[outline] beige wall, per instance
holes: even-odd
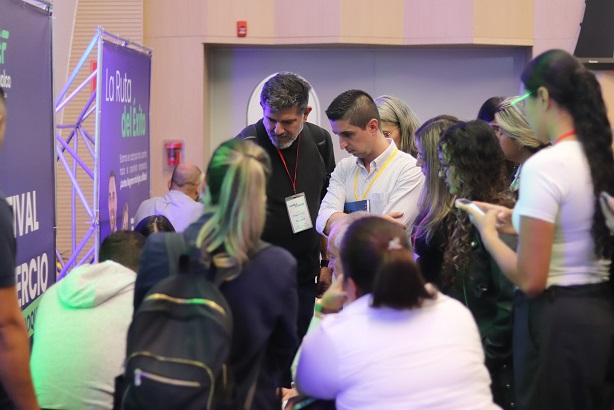
[[[555,47],[573,51],[584,9],[584,0],[379,0],[313,0],[309,2],[289,0],[131,0],[143,5],[143,21],[131,20],[135,30],[142,29],[144,45],[153,48],[151,120],[152,195],[158,195],[165,191],[169,172],[162,162],[164,157],[162,145],[165,139],[182,139],[186,141],[185,159],[204,165],[212,149],[208,129],[210,108],[209,97],[207,47],[216,44],[251,45],[354,45],[425,46],[454,45],[533,46],[533,54]],[[598,73],[609,106],[614,107],[614,72]],[[245,39],[236,36],[237,20],[247,20],[248,35]],[[87,19],[93,27],[101,22],[95,15]],[[129,21],[126,16],[116,17],[123,22]],[[118,35],[126,36],[126,32],[116,31]]]

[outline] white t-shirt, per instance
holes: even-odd
[[[519,230],[521,216],[531,217],[555,224],[554,237],[547,286],[558,285],[565,286],[603,282],[607,280],[610,261],[595,258],[594,243],[591,233],[595,197],[588,163],[580,142],[576,141],[563,141],[549,149],[541,151],[527,160],[522,169],[519,199],[514,209],[513,222],[515,229]]]
[[[383,409],[445,409],[499,409],[492,401],[489,375],[484,363],[484,356],[478,330],[471,313],[457,301],[438,292],[436,299],[426,301],[421,309],[399,310],[387,308],[371,308],[371,295],[366,295],[349,304],[338,314],[326,316],[318,327],[304,338],[296,378],[299,391],[309,396],[325,399],[335,399],[338,410]]]

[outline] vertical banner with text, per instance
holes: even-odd
[[[55,250],[54,147],[52,69],[52,24],[50,12],[22,1],[14,0],[0,0],[0,85],[6,92],[7,120],[4,143],[0,155],[0,189],[13,209],[15,234],[17,244],[16,277],[19,302],[31,334],[38,298],[55,280]]]
[[[140,221],[134,221],[134,216],[140,203],[149,197],[150,192],[149,145],[149,119],[151,56],[133,49],[105,41],[103,45],[102,64],[98,81],[101,94],[100,133],[99,147],[100,153],[99,194],[100,236],[101,241],[111,232],[124,229],[131,229]]]

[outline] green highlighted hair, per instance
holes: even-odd
[[[264,229],[266,214],[266,183],[271,169],[269,157],[261,147],[250,141],[235,139],[222,143],[214,152],[206,173],[206,190],[204,201],[206,212],[211,213],[211,217],[202,227],[197,239],[197,245],[205,252],[212,255],[215,266],[221,268],[239,267],[248,260],[248,253],[258,242]]]

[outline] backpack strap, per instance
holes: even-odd
[[[180,273],[187,273],[190,271],[189,264],[190,255],[188,246],[182,233],[164,233],[164,239],[166,250],[168,257],[168,265],[170,276]]]

